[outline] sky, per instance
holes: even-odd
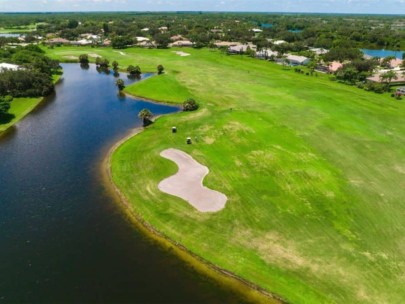
[[[353,13],[376,14],[405,14],[405,0],[0,0],[0,12],[40,12],[75,11],[244,11],[267,12],[309,12],[332,13]]]

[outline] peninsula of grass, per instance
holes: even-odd
[[[158,76],[127,88],[132,94],[167,101],[182,101],[174,92],[187,90],[201,105],[198,111],[161,117],[152,125],[117,148],[111,159],[112,179],[129,202],[132,210],[159,231],[208,261],[282,297],[292,303],[401,303],[405,298],[404,280],[405,276],[405,123],[405,104],[386,95],[379,95],[329,81],[326,76],[309,76],[298,74],[274,64],[241,56],[228,56],[218,51],[186,49],[190,56],[181,57],[169,50],[127,49],[124,56],[110,49],[56,48],[49,53],[56,57],[95,52],[125,65],[137,63],[145,71],[153,71],[157,64],[162,64],[173,79],[166,88],[167,78]],[[160,181],[176,172],[176,165],[158,155],[167,148],[175,148],[186,152],[211,170],[204,182],[208,187],[226,194],[228,198],[226,208],[217,213],[200,213],[184,201],[158,191]],[[193,137],[193,145],[186,145],[187,136]],[[177,126],[178,133],[171,134],[171,126]]]
[[[0,118],[0,134],[8,129],[17,123],[38,106],[42,101],[45,97],[37,97],[33,98],[14,98],[10,104],[10,108],[7,114]],[[61,76],[59,75],[53,75],[53,82],[56,84],[59,80]]]

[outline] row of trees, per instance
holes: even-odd
[[[54,88],[52,77],[55,74],[61,73],[61,68],[58,61],[48,58],[38,46],[32,45],[25,47],[20,47],[13,49],[0,49],[0,61],[7,62],[19,65],[19,69],[15,70],[5,70],[1,72],[0,83],[0,96],[4,96],[9,95],[13,97],[33,97],[46,96],[53,92]]]

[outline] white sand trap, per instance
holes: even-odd
[[[88,56],[93,58],[102,57],[99,55],[94,53],[90,53],[89,55],[88,53]]]
[[[224,208],[227,200],[227,197],[223,194],[203,186],[202,182],[204,178],[209,172],[208,168],[199,163],[186,153],[180,150],[171,148],[163,151],[159,154],[163,157],[173,161],[177,164],[179,168],[178,172],[174,175],[161,181],[158,186],[161,191],[181,198],[185,200],[200,212],[217,212]]]
[[[79,57],[75,56],[63,56],[64,58],[74,60],[79,59]]]
[[[126,56],[126,54],[124,52],[120,51],[114,51],[115,53],[119,53],[121,55]]]
[[[180,51],[173,51],[173,52],[182,57],[188,56],[192,55],[191,54]]]

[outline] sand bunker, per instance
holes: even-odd
[[[221,193],[204,187],[202,183],[204,178],[209,172],[208,168],[195,161],[191,156],[184,152],[176,149],[171,148],[163,151],[159,154],[163,157],[173,161],[178,165],[179,169],[175,175],[165,179],[159,183],[158,187],[161,191],[181,198],[185,200],[200,212],[216,212],[224,208],[228,197]]]
[[[115,53],[119,53],[121,55],[126,56],[126,54],[124,52],[120,51],[114,51]]]
[[[88,56],[93,58],[102,57],[99,55],[94,53],[90,53],[89,55],[88,53]]]
[[[180,51],[175,51],[173,52],[180,56],[185,57],[186,56],[190,56],[191,54]]]
[[[70,59],[71,60],[75,60],[80,58],[76,56],[63,56],[63,58]]]

